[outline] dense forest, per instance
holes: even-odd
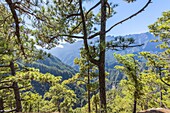
[[[106,35],[114,28],[135,17],[146,11],[149,6],[153,1],[148,0],[141,9],[137,10],[134,14],[130,15],[126,18],[120,18],[119,22],[111,24],[109,28],[106,23],[111,18],[117,13],[115,9],[119,5],[106,0],[100,0],[94,3],[92,7],[87,8],[83,5],[88,1],[80,0],[0,0],[0,113],[13,112],[37,112],[76,113],[141,113],[148,109],[155,108],[162,113],[170,113],[170,88],[170,41],[170,11],[162,12],[162,16],[158,18],[155,22],[148,26],[149,31],[145,33],[122,36],[114,36]],[[138,0],[121,0],[127,4],[138,2]],[[52,51],[52,49],[60,45],[65,47],[57,51]],[[98,13],[94,12],[98,8]]]

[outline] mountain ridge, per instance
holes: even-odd
[[[154,40],[159,37],[154,37],[153,35],[148,32],[144,33],[136,34],[131,34],[123,36],[123,37],[127,37],[128,38],[133,37],[135,40],[135,44],[143,44],[144,42],[144,45],[140,47],[128,48],[124,50],[116,52],[117,51],[113,51],[109,50],[106,52],[106,62],[111,59],[111,56],[113,59],[113,54],[114,52],[122,54],[133,53],[135,53],[143,51],[153,51],[151,52],[161,51],[157,48],[155,47],[160,43],[156,43],[150,42],[150,40]],[[80,48],[83,47],[83,42],[80,40],[72,44],[67,44],[69,43],[62,44],[63,48],[55,48],[49,51],[52,54],[57,57],[63,62],[67,64],[76,69],[76,67],[73,62],[76,57],[80,57],[79,52],[80,52]],[[111,40],[115,38],[114,36],[109,35],[107,39],[107,41]],[[89,41],[93,41],[97,39],[96,38],[92,40]]]

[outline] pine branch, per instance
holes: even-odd
[[[94,9],[99,5],[100,5],[101,1],[99,1],[99,2],[88,10],[85,16],[87,19],[87,15]]]
[[[16,9],[28,14],[35,17],[37,19],[42,21],[46,21],[45,20],[39,17],[33,13],[31,13],[31,12],[24,9],[20,7],[15,5],[15,7]]]
[[[163,80],[161,75],[160,74],[160,79],[165,85],[170,86],[170,84],[169,84]]]
[[[170,84],[166,83],[161,77],[161,81],[168,86],[170,86]]]
[[[78,13],[74,14],[71,14],[66,16],[66,18],[75,17],[76,16],[80,16],[80,14]]]
[[[85,15],[86,20],[87,18],[87,17],[90,12],[91,11],[97,7],[101,2],[102,1],[99,2],[88,10]],[[72,32],[78,28],[82,23],[82,21],[74,28],[73,28]]]
[[[98,65],[99,61],[98,63],[98,60],[94,59],[89,53],[90,53],[87,39],[87,30],[85,20],[84,14],[82,6],[82,0],[79,0],[80,12],[83,26],[83,27],[84,41],[83,39],[84,43],[85,49],[87,52],[88,57],[90,61],[91,62],[97,65]]]
[[[59,38],[57,37],[64,36],[74,38],[79,39],[83,39],[83,37],[81,36],[77,36],[64,34],[58,34],[60,35],[52,36],[52,37],[49,42],[54,41],[52,40]]]
[[[10,65],[0,65],[0,68],[6,67],[10,67]]]
[[[137,12],[126,18],[118,22],[112,26],[107,30],[106,29],[106,33],[113,29],[114,27],[120,24],[121,24],[126,21],[136,16],[145,10],[146,6],[147,8],[149,4],[153,2],[150,2],[153,0],[148,0],[148,1],[144,7]]]
[[[74,27],[72,31],[70,32],[72,32],[78,28],[82,23],[82,21],[75,27]]]
[[[6,89],[13,88],[13,86],[2,86],[1,88],[0,86],[0,90]]]
[[[165,84],[165,85],[170,86],[170,84],[166,83],[162,78],[162,73],[161,75],[162,67],[158,67],[159,71],[160,80]]]
[[[153,0],[148,0],[148,1],[144,7],[137,12],[126,18],[120,21],[113,25],[107,30],[103,33],[107,33],[108,32],[118,25],[121,24],[126,21],[136,16],[142,12],[146,9],[146,6],[147,8],[149,4],[153,2],[150,2]],[[88,37],[88,39],[91,39],[99,35],[100,35],[100,31],[99,31],[94,34]]]
[[[9,110],[0,110],[0,113],[7,113],[16,111],[16,108]]]
[[[0,84],[12,82],[13,81],[3,81],[1,82],[0,83]]]
[[[10,9],[13,16],[13,18],[15,22],[15,30],[16,28],[15,34],[17,37],[18,43],[22,52],[25,57],[26,57],[26,56],[23,45],[22,46],[22,42],[20,36],[20,31],[19,22],[20,24],[18,17],[18,16],[15,10],[15,4],[11,2],[13,1],[9,0],[6,0],[7,4],[8,4]]]
[[[33,85],[29,85],[21,87],[19,89],[27,88],[32,86]]]
[[[115,48],[122,48],[123,49],[128,48],[139,47],[145,45],[143,44],[139,44],[137,45],[111,45],[107,46],[109,50],[110,49],[114,50],[119,51],[121,50]]]
[[[100,35],[100,31],[98,32],[97,32],[94,34],[88,37],[88,39],[91,39],[99,35]]]

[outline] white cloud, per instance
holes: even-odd
[[[55,47],[60,48],[64,48],[64,46],[62,45],[58,45]]]

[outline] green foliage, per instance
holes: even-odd
[[[16,73],[16,76],[8,76],[4,78],[1,82],[0,88],[1,87],[8,86],[12,86],[13,81],[14,82],[17,82],[19,87],[20,87],[21,97],[23,101],[22,100],[23,110],[25,112],[32,112],[43,111],[52,112],[60,110],[58,108],[57,110],[56,102],[60,102],[61,110],[62,111],[67,113],[68,111],[72,110],[72,107],[76,101],[76,96],[73,90],[69,90],[67,87],[67,86],[62,85],[60,76],[56,77],[55,76],[48,73],[44,74],[40,73],[39,70],[32,68],[26,68],[28,69],[24,69]],[[33,88],[31,84],[32,79],[33,80],[42,83],[48,83],[50,84],[50,88],[48,92],[47,91],[43,99],[38,93],[34,93],[31,91]],[[6,103],[4,104],[8,107],[4,109],[6,109],[10,108],[11,104],[10,102],[13,101],[13,91],[12,91],[8,89],[1,90],[1,95],[4,99],[7,94],[8,94],[7,98],[5,99],[7,100],[11,99],[11,101],[4,102]],[[48,101],[44,99],[49,98],[50,100]]]
[[[147,108],[167,107],[168,109],[169,105],[168,98],[167,98],[169,95],[168,90],[169,92],[169,87],[168,87],[163,83],[159,77],[159,73],[158,73],[154,71],[150,68],[146,68],[147,70],[140,71],[139,76],[138,74],[139,79],[139,83],[137,87],[139,87],[138,93],[137,110],[137,111],[149,109]],[[127,80],[125,79],[126,80],[121,80],[118,86],[115,88],[107,92],[108,100],[108,111],[111,112],[118,112],[122,113],[127,112],[132,112],[133,110],[133,98],[134,100],[133,94],[133,90],[134,92],[136,88],[133,86],[135,86],[133,82],[128,79]],[[127,70],[122,70],[122,72],[125,72]],[[122,67],[124,66],[119,66]],[[120,69],[122,69],[121,67]],[[141,87],[143,88],[140,88]]]
[[[81,92],[82,93],[79,98],[84,98],[85,102],[89,102],[88,104],[92,105],[90,103],[90,101],[89,103],[91,96],[92,94],[93,96],[93,93],[97,91],[98,87],[98,76],[97,69],[98,69],[95,65],[91,63],[87,60],[88,58],[88,56],[84,53],[86,52],[83,48],[80,53],[81,57],[79,58],[75,58],[74,63],[78,65],[79,67],[79,73],[78,73],[74,76],[71,78],[67,80],[63,81],[63,84],[73,84],[73,83],[77,85],[75,86],[85,91]],[[87,104],[86,107],[81,109],[80,110],[83,110],[88,111]],[[78,109],[75,111],[79,110],[80,109]],[[81,101],[80,102],[81,104]]]
[[[23,108],[23,112],[36,112],[40,111],[40,110],[43,106],[42,107],[43,102],[42,104],[43,99],[42,96],[39,95],[39,94],[31,92],[26,92],[21,95],[21,96],[23,100],[22,102]]]
[[[150,32],[154,34],[155,36],[159,36],[161,41],[163,41],[167,42],[169,39],[170,38],[169,33],[170,25],[169,27],[170,19],[170,11],[166,11],[168,12],[164,12],[162,13],[162,17],[158,18],[158,20],[153,24],[149,26]]]
[[[22,39],[21,45],[22,43],[25,55],[21,49],[16,36],[15,35],[13,23],[14,23],[13,18],[3,5],[0,5],[1,10],[2,14],[0,17],[1,22],[2,22],[0,27],[1,31],[0,36],[1,41],[0,44],[0,63],[2,67],[3,68],[0,68],[1,71],[0,78],[0,94],[2,98],[4,101],[4,106],[5,106],[4,110],[8,110],[13,109],[16,107],[15,102],[16,94],[14,93],[13,86],[14,83],[17,83],[18,88],[19,92],[18,92],[20,96],[21,94],[22,106],[22,111],[25,112],[37,112],[41,111],[45,112],[46,111],[50,112],[55,111],[57,110],[55,105],[51,102],[42,98],[39,94],[33,91],[32,81],[36,81],[40,83],[47,83],[51,86],[50,91],[55,86],[59,86],[62,78],[60,76],[56,77],[53,75],[44,72],[44,74],[40,73],[38,69],[31,68],[25,67],[25,62],[27,63],[42,58],[42,57],[47,54],[45,53],[41,50],[36,49],[35,42],[34,38],[30,38],[28,33],[24,33],[27,31],[29,32],[29,29],[21,25],[20,27],[20,31]],[[66,92],[68,93],[62,98],[60,99],[64,99],[62,103],[61,104],[63,109],[69,109],[67,108],[72,109],[71,108],[76,101],[76,96],[72,90],[67,90],[65,85],[63,88],[65,90],[62,90],[63,94]],[[59,63],[61,64],[57,64],[61,69],[65,68],[69,71],[64,72],[69,74],[69,72],[74,73],[74,70],[68,69],[70,68],[65,66],[61,67],[59,66],[63,64]],[[11,75],[11,71],[12,73],[10,65],[12,61],[14,64],[14,73],[12,77]],[[49,65],[51,65],[56,66],[57,65],[55,64],[47,61]],[[53,56],[52,59],[56,60]],[[66,96],[66,95],[70,97],[66,97]],[[23,21],[22,18],[21,21]],[[69,98],[72,97],[74,98]]]
[[[134,102],[132,103],[134,104],[130,103],[135,106],[131,107],[133,108],[132,112],[136,112],[136,106],[138,102],[138,98],[139,100],[142,94],[142,85],[140,81],[141,81],[139,74],[140,76],[140,63],[135,59],[135,55],[133,54],[122,55],[118,54],[114,54],[114,56],[116,59],[122,66],[115,66],[115,68],[120,70],[126,75],[128,80],[122,80],[120,84],[121,86],[122,84],[123,88],[122,92],[125,96],[124,91],[127,93],[128,91],[129,96],[132,96],[129,98],[132,98]],[[131,111],[126,111],[129,112]]]
[[[51,108],[54,109],[56,110],[54,111],[62,111],[64,113],[70,112],[72,111],[72,107],[73,107],[77,100],[76,95],[73,90],[68,89],[65,85],[59,84],[55,84],[57,85],[52,85],[54,86],[50,87],[49,91],[45,93],[44,98],[48,98],[46,99],[51,100],[49,101],[55,105]]]

